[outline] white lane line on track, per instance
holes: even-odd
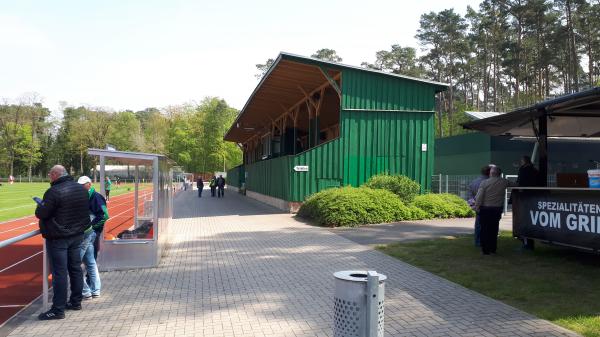
[[[0,274],[1,273],[15,266],[32,258],[44,252],[42,251],[39,252],[29,257],[17,262],[12,265],[0,270]],[[133,209],[133,207],[132,207],[112,217],[113,218],[118,217],[123,214]]]
[[[18,227],[4,231],[1,231],[0,234],[1,234],[17,230],[23,228],[28,227],[33,225],[37,225],[37,222],[33,222],[29,223],[29,224]]]
[[[24,307],[28,305],[0,305],[0,308],[9,308]]]
[[[0,222],[0,226],[3,225],[7,224],[12,223],[12,222],[34,217],[32,214],[31,216],[27,216],[15,219],[9,220],[4,222]],[[111,202],[110,203],[108,206],[114,207],[118,207],[129,202],[133,203],[133,201],[125,201],[127,202],[123,202],[116,204],[115,204]],[[150,193],[143,194],[139,196],[140,199],[144,197],[152,194],[152,192],[148,192]],[[115,197],[115,198],[123,196],[123,197],[128,195],[126,194],[124,195],[120,195]]]
[[[36,205],[34,204],[31,205],[27,204],[29,205],[24,205],[10,208],[6,208],[0,209],[0,212],[5,211],[12,210],[20,208],[28,207],[32,207]]]
[[[1,270],[0,269],[0,273],[1,273],[16,266],[17,265],[30,259],[38,255],[43,253],[43,251],[40,251],[35,254],[30,256],[7,267]]]

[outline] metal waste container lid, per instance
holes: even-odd
[[[343,271],[335,272],[334,275],[335,278],[342,280],[357,282],[367,282],[368,271],[364,270],[356,270],[352,271]],[[380,282],[386,281],[387,277],[386,275],[380,273],[376,273]]]

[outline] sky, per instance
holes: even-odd
[[[359,66],[363,61],[373,62],[376,51],[390,48],[392,44],[419,48],[415,37],[421,14],[452,8],[463,15],[468,5],[477,8],[480,0],[428,0],[414,1],[386,0],[338,1],[316,0],[294,1],[276,0],[254,1],[120,0],[86,1],[0,0],[0,99],[14,100],[26,93],[37,92],[43,99],[43,103],[54,111],[59,110],[61,100],[72,106],[82,105],[109,108],[116,111],[127,109],[136,111],[149,107],[162,107],[200,101],[207,96],[221,97],[240,110],[258,83],[256,65],[276,56],[282,51],[309,56],[320,48],[334,49],[343,59],[342,63]]]

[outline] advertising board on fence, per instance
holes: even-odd
[[[600,250],[600,190],[586,189],[556,189],[516,188],[512,190],[513,200],[513,234],[517,237],[526,237],[571,246],[595,250]]]

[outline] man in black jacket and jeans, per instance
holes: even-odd
[[[82,185],[77,184],[67,173],[63,166],[55,165],[48,174],[52,185],[45,193],[42,201],[36,209],[35,214],[39,221],[40,231],[45,239],[52,273],[53,299],[52,309],[37,316],[41,320],[61,319],[65,317],[64,310],[81,310],[83,280],[80,250],[84,232],[90,225],[88,194]],[[70,299],[67,303],[67,287],[69,280],[71,288]]]

